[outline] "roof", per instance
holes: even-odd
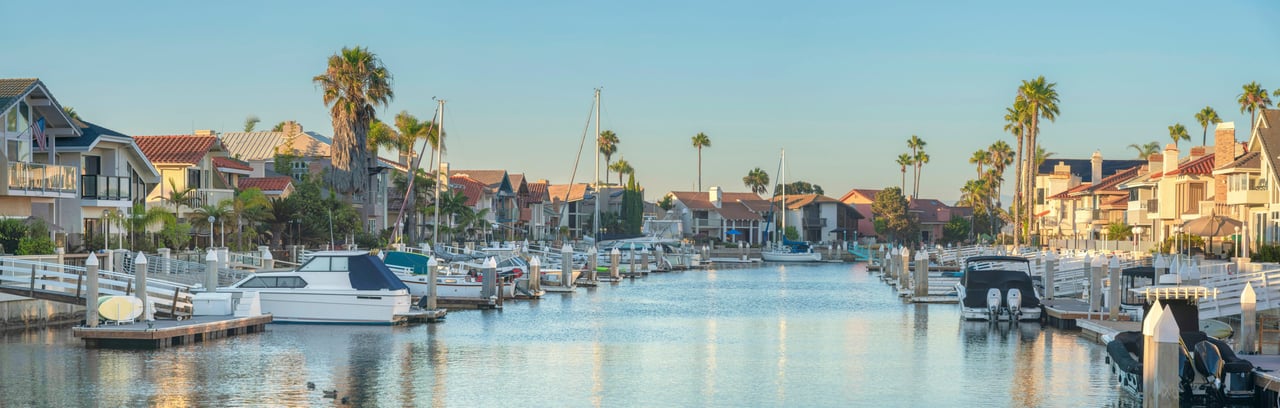
[[[214,167],[220,168],[240,170],[248,171],[252,171],[253,169],[250,165],[242,161],[227,157],[215,157],[212,159]]]
[[[14,78],[10,79],[0,79],[0,111],[5,110],[21,97],[29,92],[39,80],[36,78]]]
[[[449,177],[449,189],[456,191],[461,191],[466,197],[465,205],[473,207],[478,203],[487,185],[473,178],[463,175],[453,175]]]
[[[576,183],[572,184],[567,184],[549,185],[546,187],[549,198],[552,202],[561,201],[574,202],[583,200],[586,195],[588,187],[587,183]]]
[[[1263,109],[1259,119],[1258,126],[1255,126],[1254,133],[1251,137],[1250,144],[1252,144],[1255,137],[1260,141],[1263,151],[1266,152],[1266,157],[1273,172],[1280,174],[1280,158],[1276,157],[1280,154],[1280,110],[1272,109]]]
[[[1135,166],[1121,170],[1104,178],[1096,184],[1092,183],[1083,183],[1077,186],[1049,197],[1051,199],[1060,199],[1085,195],[1096,194],[1105,194],[1110,193],[1117,194],[1124,193],[1116,187],[1122,182],[1130,179],[1137,175],[1141,166]]]
[[[292,177],[284,176],[276,176],[278,177],[246,178],[240,179],[238,188],[241,189],[257,188],[265,192],[283,191],[289,187],[293,181]]]
[[[818,203],[840,203],[841,201],[827,196],[816,194],[800,194],[798,195],[790,195],[786,196],[787,204],[787,208],[790,210],[800,209],[811,204]],[[776,202],[781,200],[783,196],[775,196],[770,201]]]
[[[1172,171],[1165,173],[1165,175],[1207,175],[1212,173],[1214,166],[1214,155],[1208,153],[1207,155],[1181,163],[1177,168]]]
[[[1048,197],[1050,199],[1061,199],[1071,197],[1077,193],[1086,192],[1092,185],[1092,183],[1085,182],[1087,183],[1082,183],[1074,187],[1069,188],[1066,190]]]
[[[164,135],[162,136],[140,136],[134,137],[139,147],[150,161],[154,163],[187,164],[193,165],[198,163],[214,146],[217,139],[213,136],[175,135]]]
[[[509,182],[507,178],[507,172],[504,170],[450,170],[450,174],[461,175],[465,175],[484,184],[488,187],[493,188],[500,188],[505,179]]]
[[[1233,161],[1217,168],[1215,173],[1227,170],[1258,170],[1261,166],[1261,157],[1260,152],[1254,151],[1244,153]]]
[[[717,208],[710,202],[709,192],[672,192],[671,194],[688,208],[693,209],[713,209]],[[763,202],[767,206],[767,201],[762,198],[757,194],[748,192],[747,193],[721,192],[721,202],[723,207],[725,203],[730,203],[744,201],[748,202],[753,201]]]
[[[523,174],[517,173],[509,174],[508,177],[514,191],[519,191],[525,184],[525,178]]]
[[[868,204],[874,201],[875,195],[879,193],[882,190],[874,189],[852,189],[839,199],[839,201],[849,204]]]
[[[1104,199],[1101,203],[1101,207],[1104,209],[1127,209],[1129,196],[1125,195],[1117,195],[1110,198]]]
[[[743,202],[722,202],[722,207],[716,210],[723,219],[738,221],[751,221],[764,219],[757,212],[752,210],[748,205]]]
[[[548,183],[544,182],[528,182],[526,184],[527,194],[525,198],[525,204],[538,203],[543,202],[544,198],[549,200],[548,189]]]
[[[944,222],[939,214],[947,210],[948,219],[950,207],[941,201],[934,199],[911,199],[908,206],[909,211],[914,211],[919,212],[919,222],[924,223],[935,223]]]
[[[1054,173],[1054,167],[1060,164],[1064,164],[1070,167],[1070,173],[1078,177],[1082,180],[1087,180],[1091,177],[1092,163],[1090,159],[1061,159],[1053,158],[1046,160],[1038,166],[1038,174],[1045,175]],[[1113,174],[1118,171],[1132,167],[1138,166],[1148,163],[1144,160],[1102,160],[1102,174]]]
[[[221,140],[232,155],[246,161],[269,160],[274,158],[278,151],[285,151],[298,156],[309,157],[331,157],[331,143],[329,139],[313,132],[296,133],[291,137],[283,132],[228,132],[220,135]]]

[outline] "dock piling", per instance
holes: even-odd
[[[428,269],[428,285],[426,309],[429,310],[438,310],[437,283],[437,279],[440,266],[437,257],[433,256],[428,259],[427,265]],[[535,277],[540,276],[535,273]]]
[[[899,283],[898,287],[901,292],[909,288],[910,282],[910,270],[911,260],[910,251],[905,249],[900,253],[899,262],[901,269],[899,272],[898,279]]]
[[[568,289],[574,289],[575,283],[572,275],[573,259],[573,248],[567,243],[563,245],[561,252],[561,285]]]
[[[482,277],[483,281],[481,291],[481,297],[487,299],[495,296],[496,280],[496,261],[492,256],[484,261],[482,268]]]
[[[147,266],[148,262],[145,254],[139,252],[134,261],[135,279],[137,282],[137,291],[139,300],[141,300],[143,307],[143,313],[142,318],[146,321],[153,321],[154,319],[152,308],[149,299],[147,291]]]
[[[1240,295],[1241,311],[1241,328],[1240,343],[1237,348],[1241,351],[1241,354],[1256,354],[1258,351],[1258,332],[1256,302],[1256,291],[1251,287],[1251,282],[1247,282]]]
[[[1110,261],[1109,266],[1109,292],[1107,302],[1110,320],[1115,321],[1119,320],[1121,291],[1121,269],[1119,260],[1119,256],[1113,256]]]
[[[620,260],[620,252],[617,248],[613,248],[610,252],[610,275],[613,280],[617,281],[621,279],[619,266]]]
[[[594,245],[587,249],[587,268],[588,280],[591,282],[597,282],[597,277],[598,251]]]
[[[1155,329],[1155,324],[1160,316],[1163,312],[1163,306],[1157,298],[1153,304],[1149,312],[1143,321],[1142,329],[1143,339],[1143,352],[1142,361],[1147,362],[1154,362],[1154,358],[1156,347],[1152,337]],[[1154,378],[1153,363],[1149,364],[1144,364],[1142,376],[1144,382],[1143,389],[1147,389]]]
[[[90,252],[85,262],[87,286],[87,292],[85,301],[86,313],[86,324],[90,327],[97,327],[99,318],[98,317],[98,271],[99,267],[97,258],[93,252]]]
[[[1054,299],[1055,284],[1054,280],[1058,265],[1058,256],[1056,251],[1051,251],[1045,256],[1044,287],[1044,295],[1045,299]]]
[[[1104,273],[1104,269],[1106,262],[1102,255],[1098,255],[1091,260],[1090,267],[1090,286],[1089,313],[1101,312],[1101,289],[1101,283]]]
[[[529,279],[529,290],[533,293],[539,293],[541,290],[540,286],[541,282],[541,262],[539,257],[535,255],[529,261],[530,270]]]
[[[1144,389],[1144,405],[1155,407],[1175,407],[1180,406],[1179,377],[1180,331],[1175,318],[1167,307],[1157,321],[1153,333],[1153,339],[1156,346],[1153,371],[1154,381],[1152,389]]]
[[[919,299],[929,296],[929,264],[928,266],[929,259],[927,251],[917,251],[915,259],[916,265],[916,270],[913,275],[915,278],[913,289],[915,298]]]
[[[205,290],[209,293],[215,293],[218,285],[218,256],[215,250],[210,249],[205,257],[206,269]]]

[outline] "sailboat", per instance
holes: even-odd
[[[805,241],[792,241],[785,238],[787,201],[786,196],[785,169],[785,150],[783,150],[780,165],[779,176],[782,193],[782,199],[779,203],[780,211],[775,212],[781,219],[781,226],[775,234],[774,242],[769,247],[762,250],[762,257],[764,261],[773,262],[813,262],[822,261],[821,253],[813,251],[812,247]]]

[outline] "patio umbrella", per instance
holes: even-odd
[[[1210,252],[1213,242],[1213,237],[1225,236],[1234,234],[1243,224],[1239,221],[1230,218],[1218,216],[1212,213],[1210,216],[1198,218],[1184,223],[1182,227],[1185,234],[1205,237],[1209,237],[1209,243],[1204,249],[1206,254]]]
[[[727,235],[734,236],[734,241],[737,241],[738,237],[735,236],[740,235],[742,235],[742,232],[736,229],[731,229],[726,232]]]

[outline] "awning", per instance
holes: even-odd
[[[1042,217],[1050,213],[1050,210],[1045,210],[1035,214],[1035,217]]]

